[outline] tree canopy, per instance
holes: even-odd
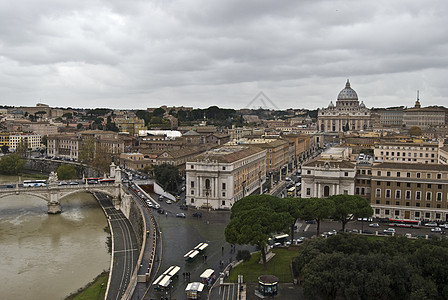
[[[302,245],[299,255],[292,263],[294,274],[301,278],[305,296],[310,299],[335,299],[339,298],[348,299],[445,299],[448,291],[448,266],[445,262],[448,257],[448,240],[411,240],[404,237],[395,237],[376,239],[369,239],[363,236],[348,234],[339,234],[330,238],[310,240]]]
[[[68,180],[77,178],[76,169],[72,166],[67,164],[63,164],[59,166],[57,170],[58,179],[61,180]]]
[[[178,185],[181,179],[177,167],[169,164],[163,163],[163,164],[154,166],[154,174],[157,181],[164,189],[168,191],[173,192],[177,191],[178,187]]]
[[[226,241],[230,243],[256,245],[260,248],[264,265],[266,268],[266,258],[265,247],[269,238],[273,233],[286,231],[294,218],[288,213],[288,205],[286,201],[277,197],[268,195],[250,195],[239,200],[232,206],[231,213],[231,219],[225,230]]]
[[[11,155],[3,156],[0,160],[0,173],[7,175],[15,175],[19,174],[22,170],[25,162],[20,157],[18,154],[9,154]]]
[[[355,195],[335,195],[328,198],[334,202],[335,206],[335,210],[333,216],[335,219],[341,221],[342,225],[343,232],[347,223],[351,220],[358,217],[369,217],[373,215],[373,210],[370,205],[368,200],[362,197]]]

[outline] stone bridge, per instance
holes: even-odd
[[[118,208],[121,200],[121,183],[101,184],[91,184],[69,185],[59,185],[54,181],[47,186],[43,187],[20,187],[17,184],[15,189],[7,188],[9,189],[0,189],[0,198],[12,195],[25,194],[38,197],[48,202],[48,214],[56,214],[61,213],[62,209],[61,208],[60,200],[75,193],[84,192],[89,192],[91,193],[100,192],[111,196],[113,205]]]

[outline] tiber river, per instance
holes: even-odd
[[[107,250],[106,242],[108,235],[104,230],[107,225],[107,221],[99,204],[91,194],[85,193],[79,193],[62,199],[61,203],[63,212],[58,215],[47,215],[47,202],[37,197],[25,195],[17,195],[0,198],[0,299],[63,299],[91,281],[104,270],[108,270],[110,266],[110,255]],[[14,177],[0,176],[0,184],[8,183],[16,181]]]

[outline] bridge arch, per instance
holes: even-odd
[[[105,194],[114,198],[117,196],[107,190],[103,189],[98,189],[90,188],[88,189],[76,189],[72,190],[69,192],[65,193],[59,197],[59,201],[71,195],[78,193],[88,193],[92,194],[96,192]]]
[[[20,194],[23,194],[37,197],[38,198],[45,200],[47,202],[49,202],[49,196],[44,194],[38,193],[20,191]],[[9,193],[2,193],[0,194],[0,198],[17,195],[17,193],[12,191]]]

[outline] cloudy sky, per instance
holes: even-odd
[[[33,106],[39,102],[61,107],[79,107],[144,108],[164,105],[175,106],[190,106],[204,108],[213,105],[229,108],[260,107],[264,102],[253,98],[262,91],[274,104],[263,98],[267,107],[312,109],[326,106],[335,99],[349,77],[353,89],[368,107],[413,106],[419,89],[422,105],[448,105],[448,17],[448,0],[377,0],[373,1],[355,0],[224,0],[82,0],[72,1],[50,0],[0,1],[0,105]]]

